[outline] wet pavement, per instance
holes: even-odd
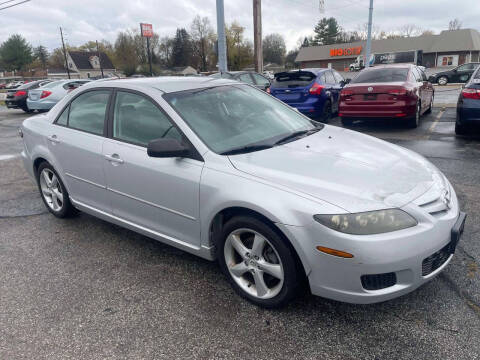
[[[97,359],[101,358],[184,359],[407,359],[480,359],[480,184],[480,133],[467,137],[455,137],[454,132],[455,108],[435,108],[433,114],[424,117],[418,130],[407,129],[400,124],[356,123],[351,128],[411,149],[425,156],[444,172],[455,188],[462,207],[468,214],[465,232],[452,261],[442,274],[414,292],[395,300],[373,305],[350,305],[303,294],[285,309],[272,311],[257,308],[235,295],[216,265],[127,230],[84,214],[68,220],[56,219],[45,210],[35,187],[28,178],[18,155],[22,145],[15,129],[26,116],[20,112],[0,110],[0,359]],[[340,120],[334,119],[331,123],[340,127]]]

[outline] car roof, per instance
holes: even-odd
[[[175,92],[194,89],[232,84],[239,85],[237,81],[222,78],[204,77],[195,77],[173,76],[165,76],[163,77],[139,78],[130,78],[106,80],[99,82],[91,82],[85,85],[81,88],[104,87],[108,86],[117,87],[127,87],[131,86],[149,88],[154,88],[165,93]]]
[[[381,64],[369,67],[364,69],[365,70],[379,69],[386,68],[412,68],[416,66],[417,65],[406,63],[400,63],[398,64]]]

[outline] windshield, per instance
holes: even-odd
[[[351,83],[364,83],[393,82],[403,82],[407,81],[407,79],[409,68],[379,68],[377,69],[370,69],[362,71],[358,76],[351,81]]]
[[[298,131],[315,129],[315,125],[307,118],[262,91],[246,85],[229,85],[216,87],[199,89],[167,94],[163,96],[208,147],[217,153],[222,154],[238,148],[258,145],[273,144],[280,139]]]

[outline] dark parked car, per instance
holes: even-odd
[[[364,120],[373,119],[403,119],[408,126],[414,128],[418,126],[421,115],[432,110],[434,94],[434,89],[422,69],[417,66],[409,64],[381,65],[364,69],[341,92],[340,108],[339,115],[344,125],[349,125],[356,119]]]
[[[457,114],[455,128],[456,134],[461,135],[467,134],[471,125],[480,124],[480,67],[476,70],[460,93],[457,104]]]
[[[36,80],[38,81],[33,81],[26,83],[22,85],[17,88],[13,89],[7,91],[6,104],[7,108],[11,108],[20,109],[28,113],[34,111],[29,109],[27,105],[28,91],[42,86],[52,81],[49,80]]]
[[[270,80],[266,77],[253,71],[232,71],[228,72],[216,73],[209,76],[211,77],[218,78],[222,78],[235,80],[256,86],[258,88],[265,91],[270,87]]]
[[[271,94],[309,117],[327,122],[333,114],[338,112],[339,96],[341,90],[346,83],[342,76],[334,70],[323,68],[312,68],[306,69],[277,73],[270,89]]]
[[[477,68],[480,63],[476,62],[477,63],[467,63],[450,70],[441,72],[434,74],[429,77],[429,81],[432,83],[437,83],[440,85],[445,85],[449,83],[467,83],[473,73]]]

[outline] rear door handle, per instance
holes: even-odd
[[[56,135],[52,135],[48,137],[47,137],[49,141],[53,142],[54,143],[60,143],[60,141],[57,137]]]
[[[124,160],[120,158],[118,154],[114,154],[110,155],[104,155],[105,159],[109,161],[114,163],[123,164],[124,162]]]

